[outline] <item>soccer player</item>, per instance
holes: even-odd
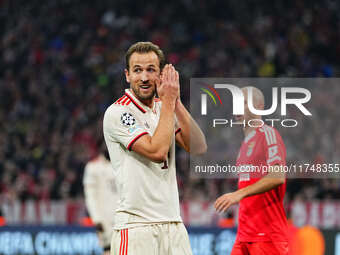
[[[110,245],[112,234],[112,230],[114,223],[113,213],[115,211],[118,198],[117,192],[114,180],[114,173],[105,148],[101,147],[101,152],[98,156],[86,164],[83,181],[86,206],[90,216],[95,225],[99,241],[106,255],[110,254]]]
[[[130,89],[125,89],[125,94],[106,110],[103,127],[105,140],[111,159],[116,178],[116,182],[119,195],[118,206],[115,216],[115,223],[111,246],[111,255],[139,255],[151,254],[155,255],[172,254],[192,254],[187,232],[182,222],[180,214],[178,191],[176,177],[175,154],[175,142],[189,152],[198,154],[206,152],[206,141],[202,132],[183,105],[180,99],[179,74],[171,64],[165,65],[164,53],[155,45],[149,42],[138,42],[130,47],[126,54],[126,67],[125,72],[126,80],[130,85]],[[191,134],[195,139],[189,143]],[[159,98],[155,98],[156,90]]]
[[[220,196],[215,203],[216,210],[220,212],[225,211],[233,204],[239,203],[239,222],[236,240],[231,255],[255,255],[269,254],[273,255],[277,254],[288,255],[287,221],[283,205],[283,201],[286,187],[285,176],[280,166],[285,166],[286,151],[284,144],[280,135],[277,130],[264,124],[263,126],[258,128],[247,126],[243,129],[245,137],[240,149],[236,164],[240,169],[238,184],[239,188],[237,191]],[[245,101],[244,104],[245,110],[244,115],[235,116],[237,121],[248,123],[251,118],[253,125],[261,123],[261,116],[255,115],[248,110],[248,90],[252,92],[253,106],[257,109],[264,109],[264,97],[261,91],[254,87],[246,87],[242,89]],[[252,166],[260,167],[260,172],[250,170]],[[264,166],[269,169],[266,173]]]

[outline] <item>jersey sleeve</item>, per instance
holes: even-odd
[[[130,150],[134,142],[143,135],[148,134],[143,125],[136,117],[134,113],[129,110],[129,109],[118,106],[111,106],[106,112],[104,118],[103,127],[105,139],[107,139],[110,141],[119,143],[129,150]]]
[[[263,149],[264,147],[265,158],[267,165],[271,166],[276,165],[285,165],[285,148],[281,137],[279,133],[272,128],[268,127],[264,127],[263,130],[264,137],[263,142],[264,144]]]

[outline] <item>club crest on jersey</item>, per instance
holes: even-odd
[[[252,153],[253,151],[254,145],[255,147],[255,142],[251,142],[248,146],[248,150],[246,155],[249,157]]]
[[[133,126],[136,122],[136,121],[132,114],[128,113],[123,113],[121,116],[121,123],[126,126]]]

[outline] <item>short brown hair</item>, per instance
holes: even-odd
[[[126,69],[129,70],[129,61],[131,56],[134,52],[141,53],[145,53],[154,52],[158,57],[160,65],[160,69],[162,70],[165,64],[165,57],[163,51],[156,45],[151,42],[138,42],[130,46],[130,47],[126,53],[125,57],[126,65]]]

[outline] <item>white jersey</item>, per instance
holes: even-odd
[[[167,162],[163,163],[156,163],[145,157],[131,150],[132,145],[137,139],[146,134],[153,135],[159,122],[161,106],[161,102],[156,98],[152,109],[143,104],[127,89],[124,96],[119,99],[106,110],[103,126],[105,140],[107,145],[111,160],[115,173],[115,179],[119,196],[118,205],[116,212],[115,223],[115,229],[122,229],[137,225],[141,225],[150,223],[169,222],[181,222],[176,174],[175,157],[175,129],[169,152]]]
[[[114,219],[114,215],[116,208],[118,197],[114,179],[114,172],[111,164],[103,155],[99,155],[98,157],[91,161],[86,164],[85,171],[83,181],[86,205],[91,218],[94,223],[102,223],[104,228],[112,230]]]

